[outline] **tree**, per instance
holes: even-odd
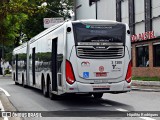
[[[43,7],[45,6],[41,6],[38,8],[42,8],[44,10],[41,14],[37,13],[32,16],[29,15],[28,17],[28,21],[27,19],[24,26],[24,32],[26,35],[28,39],[28,40],[39,33],[44,30],[43,22],[43,18],[47,18],[60,17],[64,17],[65,19],[69,17],[70,17],[69,14],[69,10],[73,9],[73,0],[46,0],[47,6]],[[66,6],[63,6],[63,4],[66,4]],[[52,12],[53,10],[55,12]],[[66,11],[68,12],[63,12]],[[52,11],[50,11],[51,9]]]
[[[0,20],[1,18],[0,25],[0,44],[4,46],[4,48],[10,47],[8,48],[13,48],[21,43],[29,40],[33,37],[39,33],[44,30],[43,25],[43,18],[48,17],[61,17],[59,16],[65,17],[65,18],[69,16],[68,11],[68,10],[72,9],[73,1],[73,0],[27,0],[2,0],[2,2],[0,4]],[[39,7],[43,2],[47,2],[48,5],[45,7]],[[56,14],[52,12],[48,11],[48,9],[50,9],[58,13],[60,14]],[[63,6],[64,2],[66,5],[66,7]],[[68,12],[63,12],[66,11]]]
[[[40,12],[40,11],[35,4],[30,4],[33,3],[33,0],[30,0],[30,2],[27,0],[13,0],[9,2],[3,2],[5,3],[1,4],[0,11],[1,22],[0,23],[0,41],[2,42],[4,39],[4,44],[8,45],[8,43],[9,43],[13,44],[13,40],[14,42],[16,38],[17,40],[17,35],[22,33],[21,32],[22,26],[24,21],[28,19],[27,18],[28,15],[33,16],[35,14]],[[9,42],[10,41],[12,42]]]
[[[27,0],[10,0],[12,1],[3,0],[0,4],[0,20],[1,18],[0,25],[0,43],[2,50],[3,55],[4,53],[4,49],[7,50],[8,50],[7,47],[10,48],[14,48],[11,46],[18,46],[22,35],[23,35],[22,28],[24,22],[28,19],[28,15],[32,16],[37,13],[41,13],[43,11],[42,9],[38,9],[36,5],[30,3],[33,3],[33,0],[30,0],[30,2]],[[4,57],[4,55],[1,56]],[[13,49],[8,49],[11,50]]]

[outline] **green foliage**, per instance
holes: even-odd
[[[158,77],[134,77],[136,76],[132,77],[132,80],[147,81],[160,81],[160,78]]]
[[[28,19],[28,15],[32,16],[34,14],[39,13],[40,9],[39,10],[35,4],[32,4],[27,1],[29,0],[12,0],[9,2],[4,2],[0,7],[0,19],[1,17],[0,26],[0,43],[4,42],[4,45],[7,45],[14,44],[19,37],[20,40],[22,30],[22,26],[24,22]]]
[[[0,46],[4,45],[5,51],[6,52],[11,52],[13,48],[19,45],[21,43],[19,42],[24,42],[29,40],[33,37],[39,33],[44,30],[43,23],[43,18],[57,17],[61,17],[59,16],[66,18],[69,16],[68,11],[72,9],[73,4],[73,0],[2,0],[0,3]],[[47,2],[47,6],[45,7],[43,6],[42,8],[41,4],[45,2]],[[54,13],[48,10],[49,9],[56,12],[57,13]],[[65,9],[63,5],[63,4],[65,3],[66,4]],[[7,51],[7,48],[10,48],[9,51]]]
[[[11,62],[12,60],[12,52],[8,53],[6,53],[5,56],[5,61],[7,61]]]
[[[16,14],[12,15],[10,14],[6,16],[6,20],[2,23],[4,23],[4,27],[7,28],[6,30],[5,41],[6,39],[5,43],[6,41],[8,46],[10,44],[8,43],[13,44],[14,44],[14,40],[21,35],[21,30],[22,26],[20,25],[22,25],[24,21],[28,19],[28,16],[27,15],[23,13],[18,13],[20,14]]]
[[[47,6],[45,7],[38,7],[42,9],[41,12],[42,13],[37,13],[32,16],[28,15],[28,21],[27,19],[24,25],[24,29],[23,29],[25,34],[27,35],[28,39],[29,39],[36,35],[42,31],[44,30],[43,23],[43,18],[47,18],[60,17],[64,17],[66,19],[69,15],[68,11],[74,8],[72,8],[73,6],[72,7],[73,3],[73,0],[63,0],[63,3],[62,0],[46,0],[47,4]],[[63,6],[63,4],[66,4],[66,6]],[[65,14],[64,11],[67,11]],[[42,11],[43,10],[45,11]],[[55,12],[52,12],[53,11]]]

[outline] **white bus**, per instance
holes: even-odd
[[[15,84],[23,84],[24,87],[29,86],[37,88],[43,91],[44,96],[48,96],[52,99],[56,99],[58,95],[62,95],[67,93],[82,94],[88,94],[92,95],[96,98],[101,98],[103,95],[103,93],[122,93],[127,92],[131,90],[131,48],[130,33],[128,25],[118,22],[114,21],[100,20],[80,20],[78,21],[69,21],[53,26],[39,34],[33,38],[28,42],[14,49],[13,54],[13,79],[15,82]]]

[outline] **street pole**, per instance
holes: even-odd
[[[4,39],[2,37],[2,58],[4,61]]]

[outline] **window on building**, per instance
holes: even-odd
[[[149,47],[147,46],[140,46],[136,48],[137,60],[137,67],[149,67]]]
[[[156,67],[160,67],[160,44],[156,44],[158,45],[154,45],[154,57],[153,55],[154,61],[154,66]]]

